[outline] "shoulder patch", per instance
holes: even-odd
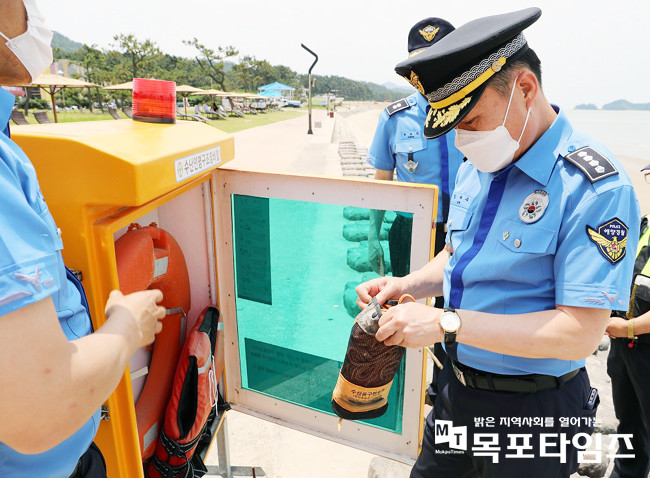
[[[597,245],[599,251],[611,264],[615,264],[619,261],[626,255],[626,251],[628,231],[628,227],[619,219],[616,217],[600,225],[595,230],[587,225],[586,228],[587,235],[592,242]],[[613,299],[609,302],[613,303]]]
[[[387,106],[385,109],[389,116],[395,113],[396,112],[403,110],[409,107],[410,106],[406,98],[397,101]]]
[[[611,162],[603,155],[591,147],[583,147],[563,157],[580,169],[587,177],[592,184],[607,177],[618,174],[617,170]]]

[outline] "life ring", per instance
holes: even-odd
[[[126,233],[115,242],[117,269],[120,290],[125,294],[148,289],[160,289],[163,293],[163,300],[160,305],[168,309],[177,309],[178,312],[167,316],[163,321],[162,331],[156,336],[147,378],[135,408],[140,446],[143,460],[150,458],[154,453],[166,406],[170,396],[175,372],[183,340],[183,321],[191,306],[191,300],[189,276],[183,252],[175,239],[166,231],[157,227],[155,222],[145,228],[135,223],[130,225]]]

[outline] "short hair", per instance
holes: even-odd
[[[502,96],[509,97],[512,86],[513,73],[516,69],[524,67],[530,70],[535,75],[541,88],[542,83],[541,63],[537,55],[533,49],[527,47],[524,52],[513,61],[508,63],[501,69],[499,73],[494,75],[489,81],[487,85],[495,90]]]

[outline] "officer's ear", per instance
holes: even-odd
[[[521,90],[524,96],[524,99],[526,103],[526,108],[530,108],[534,101],[540,90],[540,86],[534,73],[528,69],[524,69],[519,75],[517,88]]]

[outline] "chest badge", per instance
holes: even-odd
[[[599,226],[596,231],[588,226],[586,228],[589,239],[597,245],[600,252],[610,263],[614,264],[621,260],[625,255],[627,242],[628,229],[626,225],[616,217]]]
[[[549,201],[547,192],[543,190],[535,190],[533,193],[526,197],[520,209],[519,216],[522,221],[529,224],[538,221],[546,211]]]
[[[408,160],[405,165],[406,168],[411,174],[414,173],[419,163],[414,161],[413,156],[412,148],[409,148],[408,159]]]

